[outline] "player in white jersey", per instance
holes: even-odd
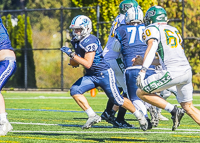
[[[105,60],[109,63],[112,69],[114,70],[118,87],[123,89],[123,96],[126,97],[127,97],[127,88],[124,80],[124,76],[123,72],[124,70],[124,66],[120,52],[117,52],[113,51],[112,46],[115,40],[114,33],[115,33],[115,29],[119,27],[121,25],[125,24],[125,19],[124,21],[126,11],[131,7],[137,7],[138,5],[138,3],[134,0],[125,0],[121,2],[119,6],[120,14],[117,16],[112,24],[112,25],[108,41],[103,51],[103,55]],[[116,120],[114,116],[118,108],[109,100],[107,104],[106,110],[102,113],[101,118],[112,124],[114,124],[114,127],[118,127],[123,128],[123,127],[128,128],[132,128],[132,125],[128,124],[124,119],[124,117],[126,113],[126,109],[120,107],[119,110]]]
[[[187,59],[184,53],[184,51],[181,45],[182,40],[178,30],[174,27],[167,25],[167,16],[166,12],[162,7],[158,6],[153,6],[146,12],[144,20],[146,27],[143,33],[143,39],[148,45],[147,49],[145,53],[144,60],[142,66],[143,66],[137,78],[137,86],[139,87],[137,91],[137,95],[143,100],[153,105],[163,109],[171,113],[173,122],[172,131],[176,130],[176,128],[180,125],[180,121],[184,114],[183,110],[169,103],[165,100],[156,94],[155,93],[176,85],[177,91],[177,100],[188,115],[200,126],[200,111],[192,105],[192,101],[193,99],[192,94],[193,90],[192,83],[192,75],[191,68]],[[146,70],[151,64],[154,58],[156,51],[158,52],[159,57],[159,61],[163,68],[162,72],[152,75],[144,80]]]

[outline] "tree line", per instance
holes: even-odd
[[[19,0],[3,0],[0,4],[0,10],[17,9],[21,9],[25,7],[29,9],[46,8],[60,8],[61,6],[68,7],[100,6],[100,21],[108,22],[99,25],[100,39],[103,47],[104,47],[108,39],[111,23],[119,13],[119,5],[122,0],[108,0],[104,1],[100,0],[59,0],[55,1],[47,0],[25,0],[27,1]],[[200,1],[194,0],[185,0],[184,15],[184,35],[185,41],[184,50],[192,68],[193,76],[193,85],[195,89],[200,89],[200,41],[196,39],[187,39],[187,37],[200,37]],[[29,48],[35,47],[34,48],[47,46],[51,47],[52,43],[59,47],[61,46],[57,38],[56,40],[49,37],[56,33],[60,31],[60,25],[59,21],[60,17],[60,11],[52,11],[47,13],[40,13],[34,12],[30,14],[31,20],[30,19],[27,21],[29,24],[27,32],[28,33]],[[52,87],[53,86],[60,87],[59,80],[60,76],[59,63],[60,52],[48,52],[48,56],[52,58],[56,58],[56,64],[56,68],[52,68],[54,63],[48,65],[47,63],[37,59],[44,59],[44,55],[40,53],[33,58],[33,53],[29,52],[29,62],[35,63],[35,74],[30,75],[29,79],[32,77],[36,79],[31,86],[35,87],[37,85],[38,88]],[[153,5],[160,5],[166,9],[168,15],[168,19],[182,19],[182,2],[179,0],[136,0],[141,7],[144,13]],[[24,22],[24,16],[17,16],[18,22],[17,26],[13,27],[12,28],[9,16],[6,17],[7,21],[8,22],[4,22],[6,25],[12,41],[13,47],[18,49],[24,47]],[[73,17],[78,14],[84,14],[88,16],[92,19],[93,25],[93,34],[95,34],[97,29],[97,17],[96,9],[83,9],[80,11],[76,11],[70,10],[65,13],[64,18],[66,16],[64,26],[67,29]],[[70,86],[79,76],[79,74],[73,75],[70,71],[70,67],[65,65],[64,69],[65,79],[65,83],[66,87]],[[16,50],[17,59],[19,63],[19,73],[15,73],[18,76],[11,79],[17,81],[17,77],[21,76],[20,81],[23,82],[23,51]],[[182,34],[182,22],[170,22],[169,24],[176,27]],[[53,81],[46,77],[45,78],[46,74],[55,73],[51,76],[58,80]],[[31,66],[28,73],[29,75],[34,69],[34,63],[32,68]],[[68,62],[68,58],[64,58],[64,63]],[[79,69],[72,70],[78,73]],[[16,85],[23,85],[22,83],[20,84],[16,82]],[[54,28],[55,26],[57,31],[55,32]],[[38,39],[39,43],[35,43]],[[50,82],[53,85],[49,85]],[[73,77],[73,80],[70,79]],[[55,61],[55,59],[51,60]],[[43,82],[45,79],[45,83]]]

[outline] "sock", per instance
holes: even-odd
[[[139,118],[141,114],[139,110],[137,110],[132,114],[138,119]]]
[[[119,109],[117,117],[118,118],[115,120],[120,121],[126,120],[124,118],[127,110],[124,108],[120,106]]]
[[[141,110],[145,116],[146,117],[148,117],[147,110],[144,104],[141,100],[135,100],[132,102],[135,107],[137,110]]]
[[[162,109],[157,107],[156,107],[158,115],[159,114],[160,114]]]
[[[107,103],[106,112],[107,110],[108,114],[112,114],[112,109],[114,105],[114,103],[109,99]]]
[[[171,113],[174,108],[174,106],[172,104],[168,103],[167,104],[164,110],[166,110],[166,111]]]
[[[91,107],[86,110],[85,111],[89,118],[91,116],[95,116],[96,114]]]
[[[7,113],[5,112],[6,113],[1,113],[0,116],[0,123],[2,121],[6,121],[7,119]]]

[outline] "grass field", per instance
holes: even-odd
[[[169,121],[160,121],[158,127],[151,130],[143,131],[139,129],[124,129],[112,128],[112,125],[104,121],[94,125],[92,128],[86,130],[82,130],[81,127],[87,121],[87,116],[69,95],[69,93],[50,93],[40,92],[42,93],[10,92],[2,92],[5,98],[7,112],[9,121],[10,121],[14,129],[5,136],[0,137],[0,143],[50,143],[69,143],[73,142],[82,143],[98,142],[119,143],[125,143],[129,142],[134,143],[159,143],[157,142],[167,143],[171,142],[176,143],[189,142],[196,143],[200,142],[200,128],[187,114],[183,118],[180,126],[175,132],[171,132],[172,122],[170,114],[165,111],[161,111],[163,115],[170,119]],[[94,110],[99,116],[103,112],[106,106],[107,98],[105,94],[99,93],[96,97],[92,97],[88,94],[85,94],[90,104]],[[133,115],[127,112],[126,117],[127,122],[134,125],[135,127],[139,127],[139,123]],[[194,96],[194,105],[200,109],[200,96]],[[178,104],[174,96],[172,96],[167,100],[173,104]]]

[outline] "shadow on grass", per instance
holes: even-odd
[[[34,132],[36,133],[13,133],[16,134],[25,135],[29,135],[33,137],[34,138],[33,136],[46,136],[44,137],[53,136],[66,136],[64,140],[67,141],[67,140],[72,141],[73,139],[77,141],[82,140],[80,141],[87,142],[85,141],[92,142],[141,142],[160,142],[164,143],[173,142],[173,139],[166,139],[167,140],[162,139],[158,140],[160,139],[154,140],[156,139],[136,139],[128,137],[120,137],[120,135],[115,134],[113,134],[118,137],[110,137],[113,136],[111,133],[110,136],[105,137],[105,135],[99,136],[99,135],[97,136],[93,134],[93,135],[90,133],[75,133],[71,134],[67,133],[40,133]],[[191,141],[181,140],[176,140],[175,138],[174,142],[189,142]],[[54,138],[58,141],[59,141],[59,138]],[[62,139],[61,137],[61,141],[63,141]],[[96,137],[93,137],[94,136]]]

